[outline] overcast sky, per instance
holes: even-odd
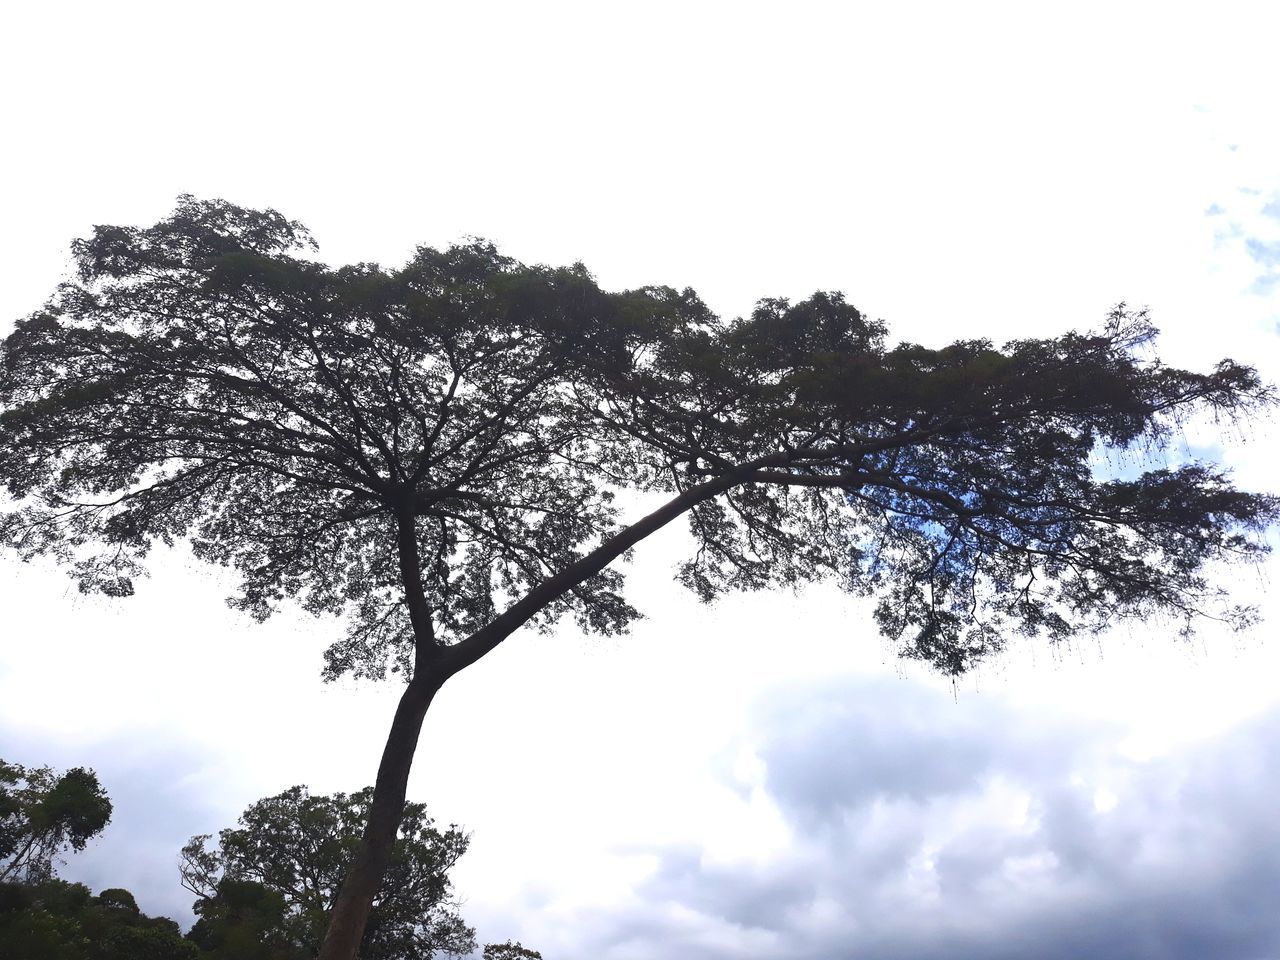
[[[834,289],[911,341],[1042,335],[1096,326],[1117,300],[1151,307],[1165,360],[1202,369],[1228,354],[1280,379],[1280,129],[1274,95],[1280,7],[1258,4],[759,4],[102,4],[10,4],[1,15],[0,333],[40,303],[66,271],[69,241],[99,223],[151,224],[184,192],[276,208],[312,227],[326,261],[400,263],[415,247],[481,235],[526,262],[586,262],[604,286],[690,285],[726,317],[760,299]],[[1233,572],[1238,592],[1270,609],[1268,625],[1243,638],[1208,633],[1188,647],[1163,624],[1137,624],[1069,650],[1018,648],[957,687],[893,658],[860,603],[827,590],[734,598],[704,609],[670,579],[685,542],[671,529],[637,551],[631,591],[648,618],[619,640],[521,633],[444,689],[428,719],[409,795],[474,833],[454,880],[482,942],[517,938],[555,960],[1064,957],[1254,960],[1279,957],[1280,644],[1265,642],[1280,620],[1267,569]],[[135,891],[144,910],[189,919],[190,897],[177,885],[176,851],[189,836],[228,826],[249,802],[300,782],[324,792],[370,783],[398,689],[392,684],[320,683],[320,654],[338,628],[289,613],[259,627],[225,609],[228,581],[178,552],[156,556],[156,575],[125,603],[81,599],[58,570],[0,560],[0,756],[19,763],[94,766],[117,805],[113,824],[63,875]],[[1222,458],[1245,486],[1274,490],[1275,425],[1188,428],[1184,448]]]

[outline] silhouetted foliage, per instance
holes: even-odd
[[[307,960],[314,955],[314,950],[308,950],[296,943],[297,925],[282,894],[257,882],[223,877],[217,881],[211,893],[196,902],[195,909],[198,918],[188,934],[188,939],[211,957],[220,960]]]
[[[109,887],[94,897],[86,886],[54,879],[54,861],[62,851],[83,849],[88,840],[106,828],[114,808],[93,771],[76,767],[59,776],[49,767],[25,767],[0,760],[0,960],[191,960],[199,951],[183,939],[179,926],[170,919],[145,916],[130,891]]]
[[[207,835],[193,837],[181,854],[182,885],[200,897],[194,908],[199,918],[189,936],[202,947],[228,957],[250,956],[250,946],[263,958],[314,956],[320,944],[329,910],[359,845],[373,789],[368,788],[349,795],[312,796],[305,787],[298,786],[252,804],[239,819],[239,827],[222,830],[214,847]],[[462,955],[475,948],[474,932],[462,922],[451,899],[448,872],[467,848],[468,837],[455,827],[437,830],[422,804],[409,803],[405,808],[389,867],[373,907],[360,950],[361,960],[425,960],[438,954]]]
[[[483,960],[543,960],[540,952],[523,947],[519,942],[508,941],[501,944],[487,944],[483,950]]]
[[[75,767],[59,776],[49,767],[28,768],[0,760],[0,881],[19,880],[34,882],[50,879],[54,873],[54,860],[65,849],[82,850],[89,839],[102,831],[111,819],[112,805],[93,771]]]
[[[679,578],[700,596],[826,579],[877,599],[874,619],[905,655],[959,675],[1018,633],[1056,641],[1127,618],[1172,613],[1188,630],[1202,613],[1240,624],[1249,621],[1204,574],[1207,562],[1256,559],[1266,548],[1257,533],[1278,515],[1275,498],[1242,492],[1211,464],[1159,465],[1132,478],[1108,478],[1095,468],[1106,450],[1161,454],[1182,418],[1198,413],[1234,419],[1274,400],[1252,369],[1227,360],[1202,374],[1167,368],[1150,354],[1155,332],[1144,314],[1117,307],[1099,332],[1006,343],[965,339],[941,348],[888,343],[886,330],[834,294],[761,302],[749,317],[722,322],[689,290],[602,291],[584,268],[524,267],[482,243],[418,252],[396,271],[369,264],[330,268],[309,259],[306,231],[276,213],[184,198],[172,217],[150,228],[102,227],[73,247],[79,273],[40,312],[19,322],[0,353],[0,477],[17,503],[0,522],[0,537],[25,557],[49,554],[67,564],[83,590],[128,595],[152,544],[187,541],[198,556],[240,572],[234,605],[261,619],[284,600],[343,617],[348,630],[326,653],[326,673],[381,676],[389,666],[409,678],[380,766],[364,843],[337,904],[323,958],[352,958],[390,854],[420,723],[438,687],[528,622],[546,627],[568,613],[587,631],[614,633],[636,618],[611,563],[670,520],[687,515],[696,545]],[[622,527],[613,496],[622,490],[668,498],[650,515]]]
[[[94,897],[86,886],[57,880],[46,880],[34,884],[0,884],[0,960],[193,960],[201,954],[196,946],[184,939],[177,924],[168,918],[150,917],[140,912],[131,893],[118,888],[105,890]]]

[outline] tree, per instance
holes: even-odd
[[[170,919],[143,915],[130,891],[117,888],[103,890],[95,897],[85,885],[45,879],[36,883],[0,884],[0,960],[194,960],[200,954],[196,946],[184,939],[177,923]]]
[[[1006,343],[966,339],[941,348],[887,343],[887,330],[832,293],[795,303],[764,299],[749,317],[722,322],[688,290],[601,291],[584,268],[524,267],[484,243],[420,251],[401,269],[365,264],[332,269],[306,258],[311,244],[303,228],[276,213],[184,198],[172,216],[150,228],[100,227],[73,247],[78,272],[41,311],[17,323],[0,356],[0,475],[14,501],[0,534],[23,557],[50,554],[66,564],[83,590],[128,595],[153,543],[188,542],[196,556],[240,571],[234,605],[261,619],[283,601],[343,617],[348,630],[326,653],[327,675],[401,673],[407,680],[382,755],[361,845],[334,905],[322,960],[352,959],[392,854],[420,726],[438,689],[527,623],[547,627],[569,614],[587,631],[619,632],[639,614],[624,600],[615,561],[668,522],[687,516],[696,547],[678,576],[701,596],[828,578],[878,599],[874,619],[904,653],[957,675],[1019,633],[1055,641],[1126,618],[1170,614],[1190,629],[1203,614],[1245,623],[1205,571],[1216,560],[1254,560],[1266,549],[1259,532],[1278,516],[1276,498],[1240,491],[1212,464],[1159,465],[1179,419],[1199,414],[1238,418],[1275,401],[1251,368],[1225,360],[1205,374],[1169,368],[1149,355],[1155,332],[1144,314],[1117,307],[1099,332]],[[1150,454],[1153,467],[1134,477],[1107,477],[1095,464],[1106,449]],[[650,514],[625,522],[614,498],[622,490],[660,499]]]
[[[519,942],[508,941],[501,944],[489,944],[484,947],[483,954],[483,960],[543,960],[540,952],[523,947]]]
[[[211,894],[196,901],[195,908],[198,917],[188,934],[188,939],[213,960],[307,960],[314,955],[314,950],[308,951],[295,942],[288,906],[280,893],[253,881],[239,881],[224,877],[217,881]]]
[[[249,957],[251,947],[264,958],[314,956],[320,946],[328,916],[347,868],[358,851],[373,792],[370,787],[349,795],[312,796],[305,787],[297,786],[253,804],[239,818],[239,827],[220,831],[218,845],[209,848],[209,835],[196,836],[182,849],[180,870],[183,885],[199,897],[194,910],[200,918],[190,932],[192,940],[207,950],[222,950],[228,958]],[[468,846],[468,837],[455,827],[437,830],[422,804],[407,803],[388,866],[370,913],[358,955],[365,960],[423,960],[439,954],[463,955],[475,948],[474,932],[461,921],[451,900],[448,873]]]
[[[103,830],[111,819],[112,805],[92,769],[74,768],[59,776],[49,766],[28,768],[0,760],[0,882],[15,880],[38,882],[53,877],[56,857],[66,849],[82,850],[89,839]]]

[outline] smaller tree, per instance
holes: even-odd
[[[113,807],[92,769],[73,768],[60,776],[49,766],[30,768],[0,760],[0,882],[12,881],[39,882],[53,877],[55,858],[68,848],[79,851],[110,822]]]
[[[489,944],[484,947],[483,954],[483,960],[543,960],[540,952],[523,947],[519,942],[508,941],[501,944]]]
[[[373,789],[315,797],[300,785],[252,804],[239,819],[239,827],[220,831],[217,846],[210,846],[211,835],[194,836],[180,854],[182,885],[200,898],[194,908],[200,918],[190,934],[206,950],[230,949],[234,940],[245,957],[251,939],[263,957],[288,957],[294,949],[312,957],[319,948],[333,902],[360,841]],[[474,931],[464,924],[453,903],[448,872],[468,847],[469,838],[454,825],[442,831],[435,828],[423,804],[408,803],[399,828],[390,865],[375,901],[360,949],[361,960],[425,960],[438,954],[463,955],[475,949]]]
[[[239,881],[223,877],[218,883],[215,895],[198,901],[195,908],[199,918],[189,931],[188,938],[213,960],[306,960],[311,956],[292,941],[290,934],[289,909],[282,894],[251,881]]]

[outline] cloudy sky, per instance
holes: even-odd
[[[1117,300],[1151,307],[1165,360],[1201,369],[1228,354],[1280,379],[1280,127],[1274,122],[1275,4],[803,4],[98,4],[14,4],[1,15],[0,333],[42,301],[67,269],[69,241],[99,223],[151,224],[184,192],[277,208],[311,226],[326,260],[400,262],[417,246],[483,235],[526,262],[586,262],[604,286],[693,285],[720,314],[738,315],[759,298],[837,289],[904,338],[936,345],[958,337],[1043,335],[1096,325]],[[956,687],[895,659],[869,623],[866,606],[825,589],[697,605],[669,577],[685,545],[677,529],[644,544],[631,568],[632,595],[648,618],[621,640],[520,634],[443,690],[429,718],[409,794],[474,834],[454,879],[482,942],[518,938],[553,960],[1092,957],[1251,960],[1279,957],[1280,645],[1265,642],[1280,619],[1268,569],[1233,572],[1238,592],[1270,609],[1269,625],[1241,638],[1208,632],[1188,646],[1161,624],[1119,625],[1112,635],[1065,650],[1019,648]],[[148,911],[189,918],[189,896],[177,886],[176,851],[188,836],[228,826],[249,802],[298,782],[326,792],[369,783],[397,692],[392,685],[320,683],[320,655],[336,627],[289,613],[258,627],[224,608],[227,580],[178,552],[157,556],[155,576],[127,603],[82,599],[58,570],[0,558],[0,756],[22,763],[96,767],[117,806],[112,827],[63,873],[96,886],[128,886]],[[1245,486],[1274,490],[1275,424],[1241,429],[1189,426],[1185,446],[1220,456]]]

